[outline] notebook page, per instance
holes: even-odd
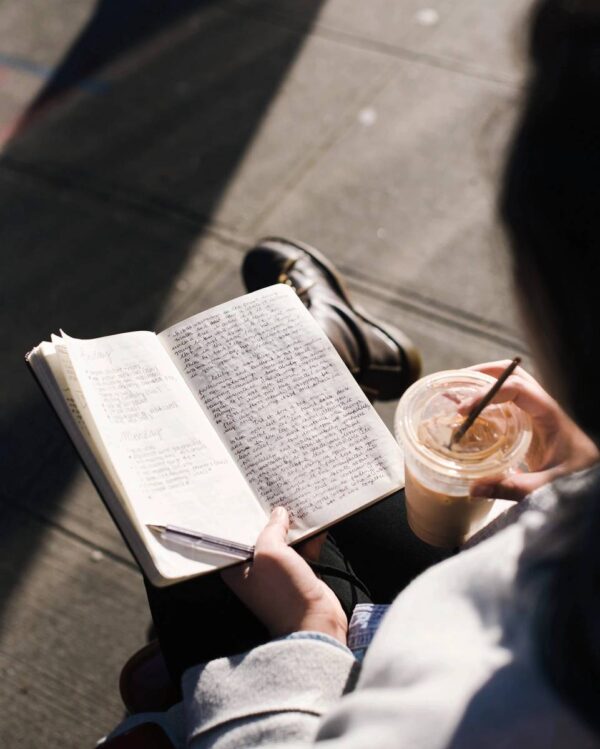
[[[292,517],[292,539],[341,517],[403,485],[403,465],[399,447],[322,331],[292,290],[280,283],[199,314],[168,329],[158,336],[172,356],[195,396],[203,403],[235,457],[245,477],[267,509],[283,503]]]
[[[105,451],[118,474],[132,512],[141,524],[174,524],[245,543],[253,543],[265,522],[264,512],[210,423],[182,380],[154,334],[141,332],[124,334],[86,341],[63,337],[80,390],[78,405],[83,416],[93,420],[93,426],[101,437]],[[162,546],[144,527],[145,539],[170,564],[175,563],[181,576],[197,571],[197,563],[189,560],[198,555],[183,551],[175,553]]]
[[[160,585],[168,578],[175,579],[181,577],[178,566],[163,563],[162,556],[157,566],[148,549],[141,541],[143,533],[129,509],[127,501],[123,498],[122,489],[110,463],[94,440],[69,386],[69,378],[72,382],[72,368],[69,361],[66,367],[70,370],[71,378],[65,374],[61,361],[65,361],[66,352],[60,338],[52,336],[58,344],[43,342],[30,352],[27,359],[41,386],[60,418],[67,432],[76,446],[84,465],[98,488],[111,514],[121,530],[141,567],[155,584]],[[214,569],[214,558],[195,570],[196,574]],[[160,568],[163,575],[157,578],[155,570]]]

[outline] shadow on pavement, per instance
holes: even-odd
[[[0,162],[0,184],[4,257],[2,390],[5,400],[0,426],[3,472],[2,501],[4,512],[33,512],[51,521],[58,513],[64,491],[79,461],[22,362],[26,350],[62,327],[74,336],[90,337],[136,329],[153,329],[159,310],[187,256],[192,242],[201,232],[301,46],[321,3],[313,1],[314,14],[293,34],[228,13],[228,2],[140,0],[104,0],[39,96],[24,115]],[[0,592],[4,606],[37,552],[41,537],[24,530],[21,538],[13,522],[0,526],[0,547],[3,559]],[[184,213],[169,209],[184,205]]]

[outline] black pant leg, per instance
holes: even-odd
[[[451,552],[434,548],[419,540],[409,528],[406,517],[405,494],[403,489],[334,526],[330,532],[343,554],[347,558],[356,574],[367,586],[375,603],[390,603],[400,591],[425,569],[449,556]]]
[[[269,640],[270,636],[266,629],[225,584],[218,573],[213,573],[163,588],[155,588],[146,579],[145,584],[156,633],[171,676],[175,684],[179,684],[183,672],[189,667],[198,663],[243,652]],[[371,601],[361,589],[351,582],[334,574],[323,573],[322,577],[339,599],[349,618],[356,603]],[[329,538],[323,546],[319,563],[352,577],[352,569],[334,543]]]
[[[335,592],[348,616],[357,602],[389,603],[415,577],[430,566],[447,557],[450,553],[430,547],[416,538],[407,525],[403,490],[349,518],[331,529],[329,538],[323,547],[320,560],[322,564],[356,575],[369,588],[368,596],[357,586],[334,575],[322,574],[323,579]],[[146,581],[146,586],[151,612],[161,647],[174,682],[179,683],[183,671],[194,664],[246,651],[271,639],[267,630],[225,585],[217,572],[164,588],[156,588]]]
[[[216,658],[243,652],[268,640],[269,634],[265,628],[223,582],[218,572],[206,575],[162,588],[155,587],[145,579],[146,591],[157,637],[170,674],[175,685],[179,683],[183,672],[190,666]]]

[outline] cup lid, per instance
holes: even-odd
[[[396,437],[406,451],[410,450],[418,459],[434,470],[465,479],[474,479],[503,474],[523,461],[531,441],[532,432],[530,417],[512,402],[488,405],[459,442],[449,445],[453,433],[464,421],[464,415],[458,413],[459,404],[466,399],[487,391],[496,380],[489,375],[471,370],[448,370],[427,376],[414,383],[402,396],[395,417]]]

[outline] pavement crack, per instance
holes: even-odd
[[[310,35],[355,48],[406,61],[446,70],[471,78],[481,80],[508,88],[514,92],[523,89],[523,83],[514,77],[490,74],[473,64],[450,57],[422,51],[362,36],[317,22],[311,28]],[[238,7],[229,9],[230,13],[237,14],[282,28],[289,32],[305,36],[306,32],[300,29],[289,15],[269,9],[268,17],[264,11]]]

